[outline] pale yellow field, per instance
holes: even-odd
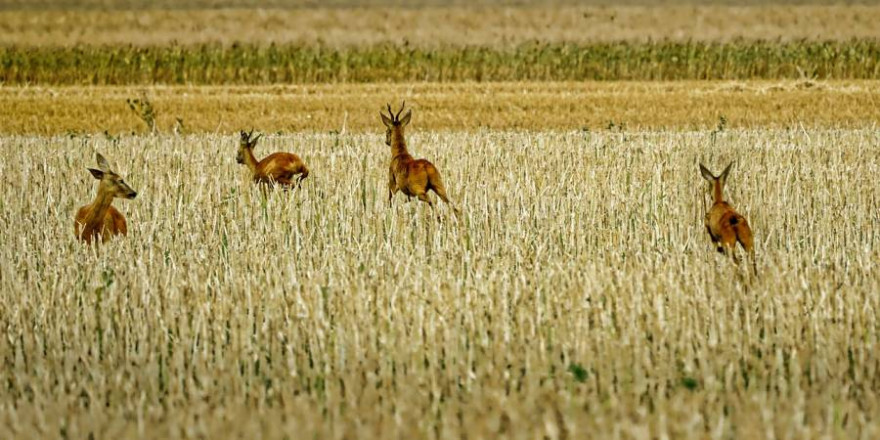
[[[43,11],[32,9],[0,11],[0,45],[39,46],[63,46],[81,44],[120,44],[153,45],[211,43],[295,43],[334,46],[358,46],[389,43],[419,46],[466,45],[506,46],[532,42],[572,42],[672,40],[683,41],[779,40],[783,41],[871,39],[880,38],[880,5],[870,3],[850,5],[809,4],[805,5],[753,3],[747,6],[666,2],[659,5],[580,5],[568,3],[532,2],[524,6],[488,6],[484,3],[451,6],[399,7],[384,5],[369,7],[329,7],[288,8],[263,2],[261,10],[253,4],[243,8],[213,9],[92,8]],[[159,8],[160,2],[149,2]]]
[[[876,129],[766,129],[663,132],[497,131],[456,132],[428,130],[419,111],[408,135],[413,153],[434,160],[463,214],[456,220],[442,204],[438,223],[421,203],[386,202],[387,149],[380,134],[267,134],[257,155],[281,149],[301,154],[313,171],[302,190],[260,197],[234,160],[236,137],[229,135],[106,137],[0,136],[0,363],[0,438],[228,438],[876,438],[880,433],[877,390],[880,188],[876,183],[880,137]],[[716,171],[735,159],[727,191],[730,201],[748,218],[757,236],[759,278],[750,277],[712,250],[701,220],[709,197],[696,166],[701,160]],[[93,165],[95,150],[105,154],[140,196],[114,204],[128,217],[130,235],[94,251],[74,240],[72,214],[95,194],[95,182],[85,168]]]
[[[700,82],[401,83],[228,86],[69,87],[0,85],[0,438],[485,439],[880,439],[880,320],[880,129],[880,82],[813,79],[843,71],[825,67],[796,81]],[[524,43],[685,41],[722,42],[880,39],[880,5],[772,5],[684,4],[663,0],[650,6],[523,0],[524,5],[486,7],[492,0],[458,1],[418,0],[419,6],[352,7],[352,0],[330,0],[335,7],[298,0],[239,0],[33,0],[0,0],[0,47],[27,47],[8,56],[26,67],[35,48],[88,45],[301,44],[334,48],[391,44],[406,47],[482,46],[503,51]],[[406,134],[412,154],[435,163],[461,215],[437,200],[437,212],[400,194],[387,201],[389,151],[378,112],[405,99],[414,116]],[[717,171],[734,162],[725,195],[755,232],[758,276],[714,251],[702,221],[710,200],[698,163]],[[113,203],[128,219],[129,235],[92,248],[75,240],[73,214],[96,196],[95,152],[105,155],[139,196]],[[278,150],[298,153],[312,171],[300,190],[261,193],[235,159],[239,129],[265,133],[256,149],[258,158]],[[156,112],[154,133],[125,101],[146,98]],[[850,60],[868,78],[873,65]],[[760,58],[730,60],[757,67]],[[21,83],[40,81],[22,70]]]
[[[653,82],[382,84],[230,87],[0,87],[0,133],[52,135],[74,133],[142,133],[148,127],[128,106],[125,100],[145,96],[154,104],[158,131],[173,133],[180,117],[185,133],[229,133],[252,128],[269,132],[377,132],[383,130],[377,113],[389,102],[397,106],[404,98],[416,114],[414,126],[421,130],[603,130],[608,129],[649,130],[714,129],[723,115],[729,127],[801,128],[874,127],[880,118],[880,83],[875,81],[781,82]]]

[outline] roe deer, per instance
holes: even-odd
[[[246,165],[252,174],[254,183],[270,184],[274,182],[286,188],[293,186],[293,178],[299,174],[296,184],[298,188],[301,183],[309,174],[309,170],[299,156],[291,153],[277,152],[271,154],[259,161],[255,158],[253,150],[258,140],[263,134],[252,137],[253,130],[250,132],[240,131],[240,142],[236,159],[237,163]]]
[[[389,170],[389,204],[391,204],[392,198],[397,191],[401,191],[409,198],[414,196],[426,203],[434,210],[434,206],[427,194],[427,190],[432,190],[446,203],[450,205],[455,213],[460,212],[447,197],[446,191],[438,171],[432,163],[424,159],[416,160],[408,153],[404,135],[404,129],[411,119],[411,109],[400,119],[400,115],[405,105],[405,100],[399,112],[394,114],[389,103],[387,107],[390,116],[380,112],[381,119],[386,128],[386,145],[391,146],[391,160]]]
[[[731,162],[718,177],[714,176],[704,165],[700,164],[700,170],[703,177],[712,184],[713,196],[714,203],[705,216],[705,224],[710,237],[718,252],[730,254],[737,265],[738,259],[735,253],[736,242],[739,242],[751,259],[754,273],[757,274],[752,232],[745,217],[736,212],[730,204],[723,200],[722,189],[725,184],[730,170],[733,163]]]
[[[134,199],[137,194],[119,175],[112,171],[106,159],[100,154],[96,154],[98,169],[88,169],[94,177],[100,181],[96,198],[91,204],[81,207],[78,211],[75,218],[75,233],[78,238],[88,243],[100,235],[102,243],[116,235],[127,235],[127,225],[124,216],[111,205],[114,198]]]

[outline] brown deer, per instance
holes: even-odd
[[[700,170],[703,177],[712,184],[713,196],[714,203],[705,216],[705,224],[710,237],[718,252],[723,253],[729,253],[736,264],[738,264],[738,259],[735,253],[736,243],[739,242],[751,259],[754,273],[757,274],[757,269],[752,232],[745,217],[736,212],[730,204],[723,200],[722,190],[733,163],[730,163],[718,177],[714,176],[704,165],[700,164]]]
[[[304,179],[308,177],[309,171],[302,159],[295,154],[283,152],[275,152],[258,161],[254,156],[253,149],[262,134],[252,137],[253,129],[249,132],[240,131],[240,142],[236,159],[237,163],[246,165],[252,174],[254,183],[270,184],[275,183],[281,185],[286,189],[292,187],[294,176],[300,175],[296,183],[298,188]]]
[[[75,233],[78,238],[88,243],[100,236],[103,243],[116,235],[127,235],[127,225],[124,216],[111,205],[114,198],[134,199],[137,194],[119,175],[112,171],[108,161],[100,154],[96,154],[98,169],[88,169],[94,177],[100,181],[96,198],[91,204],[81,207],[78,211],[75,218]]]
[[[405,105],[404,101],[399,112],[394,114],[389,103],[387,106],[389,117],[380,112],[381,119],[386,128],[386,145],[391,146],[391,160],[389,170],[389,205],[396,191],[402,191],[409,199],[414,196],[426,203],[434,210],[434,205],[427,195],[427,191],[432,190],[446,203],[451,206],[455,214],[459,212],[449,199],[439,173],[435,166],[427,160],[423,159],[416,160],[408,153],[404,133],[405,128],[411,120],[411,109],[400,119],[400,115]]]

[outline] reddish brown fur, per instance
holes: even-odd
[[[87,242],[91,242],[92,238],[100,235],[103,243],[116,235],[127,235],[127,224],[123,215],[114,206],[108,206],[101,222],[94,223],[88,226],[86,224],[86,219],[91,211],[95,209],[97,202],[82,207],[76,212],[75,233],[77,237]],[[103,217],[98,214],[98,218]]]
[[[251,172],[255,183],[270,184],[274,182],[286,188],[294,186],[294,178],[299,175],[295,185],[299,186],[304,179],[308,177],[309,171],[302,159],[295,154],[282,152],[273,153],[258,161],[254,155],[253,149],[261,135],[251,139],[251,133],[241,132],[241,138],[236,162],[246,165]]]
[[[738,213],[734,209],[729,203],[723,200],[722,189],[725,183],[732,164],[731,162],[717,178],[707,168],[700,164],[701,175],[712,184],[714,203],[705,216],[705,224],[710,237],[718,252],[730,254],[734,262],[738,264],[738,259],[735,252],[736,243],[739,242],[751,259],[754,272],[757,274],[757,270],[752,232],[746,219]]]
[[[99,235],[103,243],[116,235],[127,235],[127,225],[124,216],[111,205],[114,198],[124,198],[133,199],[138,194],[128,186],[119,175],[110,170],[109,164],[101,155],[96,154],[99,169],[89,169],[93,176],[100,181],[96,198],[91,204],[81,207],[75,217],[75,236],[89,244]]]
[[[403,104],[396,116],[392,111],[388,104],[389,117],[380,112],[383,123],[386,127],[386,144],[391,147],[392,158],[389,168],[389,205],[395,193],[399,191],[405,194],[408,198],[415,197],[429,205],[433,210],[434,206],[427,194],[429,190],[434,191],[443,201],[451,206],[454,212],[458,214],[458,210],[450,201],[438,170],[432,163],[424,159],[415,160],[408,152],[405,141],[404,130],[411,118],[411,110],[402,118],[398,117],[403,110]]]

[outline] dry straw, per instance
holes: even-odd
[[[379,134],[265,136],[265,149],[298,151],[313,169],[302,190],[261,196],[234,160],[237,139],[234,134],[106,138],[0,137],[0,378],[0,437],[298,437],[453,438],[468,437],[746,438],[876,438],[877,385],[878,234],[877,130],[728,130],[717,133],[449,133],[412,130],[408,139],[412,153],[432,158],[463,211],[435,222],[425,204],[396,202],[390,210],[385,197],[388,151]],[[712,250],[701,221],[709,196],[696,164],[715,166],[737,160],[725,194],[755,229],[761,278],[750,278]],[[72,211],[91,197],[96,187],[85,169],[97,150],[107,155],[140,193],[137,200],[117,203],[129,220],[129,237],[98,247],[81,246],[73,237]]]

